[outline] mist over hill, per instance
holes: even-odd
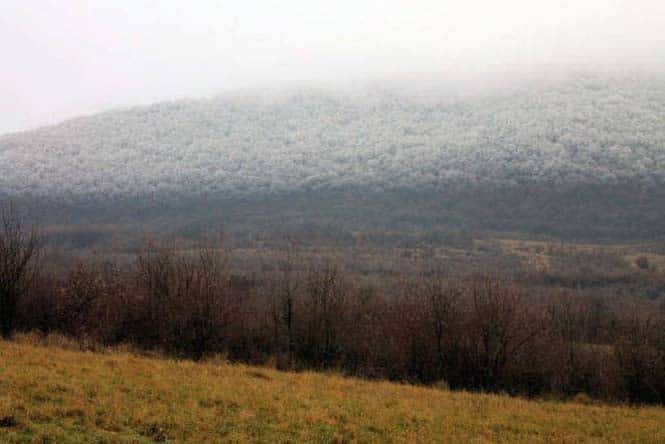
[[[414,225],[448,224],[504,230],[539,230],[546,233],[583,232],[596,236],[659,234],[654,228],[665,209],[659,190],[665,179],[665,76],[651,75],[621,76],[580,74],[549,82],[527,82],[508,88],[467,94],[450,87],[404,87],[388,85],[352,90],[303,89],[286,92],[226,95],[208,99],[178,101],[112,111],[67,121],[55,126],[0,136],[0,193],[6,197],[67,204],[125,202],[117,207],[141,209],[147,196],[188,202],[179,206],[170,202],[171,212],[184,211],[202,198],[208,203],[197,210],[205,213],[210,201],[239,201],[282,217],[295,207],[325,220],[360,226],[379,220],[409,219]]]

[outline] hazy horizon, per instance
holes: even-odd
[[[174,1],[122,1],[88,4],[82,1],[9,1],[0,6],[0,48],[10,61],[0,73],[0,134],[28,129],[109,108],[258,88],[279,88],[306,85],[352,85],[386,79],[403,80],[438,77],[454,82],[508,81],[529,76],[563,72],[571,67],[592,69],[641,68],[651,69],[665,66],[665,3],[655,1],[640,1],[532,2],[525,6],[514,0],[498,3],[480,1],[450,2],[433,1],[413,2],[342,1],[330,6],[301,1],[288,3],[250,1],[243,3],[205,1],[184,5]]]

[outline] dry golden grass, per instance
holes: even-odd
[[[24,339],[16,342],[0,342],[0,442],[107,442],[111,443],[168,441],[181,442],[499,442],[665,442],[665,409],[620,407],[517,399],[504,396],[464,393],[381,382],[373,382],[309,372],[296,374],[219,362],[198,363],[142,357],[123,351],[85,352],[54,346],[35,345]]]
[[[665,270],[665,255],[658,254],[652,253],[636,253],[634,254],[630,254],[626,256],[626,259],[633,267],[638,268],[638,264],[637,263],[639,258],[645,258],[649,261],[649,266],[661,271]]]
[[[555,242],[498,238],[480,243],[496,243],[505,253],[516,255],[524,265],[545,271],[551,268],[553,258],[562,252],[589,254],[595,252],[610,255],[616,255],[624,258],[631,267],[637,268],[637,258],[644,257],[648,259],[651,266],[660,271],[665,270],[665,255],[649,251],[658,246],[658,243],[630,244],[588,244],[569,243],[563,244]]]

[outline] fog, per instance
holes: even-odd
[[[381,1],[345,0],[334,2],[288,1],[223,1],[201,0],[195,2],[132,0],[95,1],[73,0],[4,0],[0,5],[0,52],[4,58],[0,75],[0,134],[52,123],[68,117],[112,107],[246,89],[277,88],[311,84],[348,85],[391,78],[416,82],[425,77],[478,83],[556,73],[572,68],[597,69],[638,68],[654,69],[665,65],[665,2],[660,0],[504,1],[462,0]]]

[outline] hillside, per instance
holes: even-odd
[[[34,207],[42,209],[52,205],[51,216],[59,211],[94,216],[99,223],[145,217],[172,220],[195,215],[195,220],[217,219],[222,224],[265,227],[300,224],[340,227],[349,232],[383,225],[382,230],[445,227],[537,233],[565,237],[602,239],[659,237],[663,235],[665,164],[665,77],[642,75],[579,75],[548,82],[527,82],[504,89],[465,93],[449,87],[391,85],[355,90],[303,90],[279,93],[238,94],[111,111],[32,131],[0,136],[0,196],[35,202]]]
[[[532,401],[495,395],[483,395],[345,378],[339,376],[313,373],[286,373],[219,362],[197,363],[143,357],[116,351],[95,353],[32,345],[24,338],[18,342],[0,342],[0,382],[3,394],[0,398],[0,437],[3,442],[179,442],[436,442],[662,442],[665,438],[662,425],[665,421],[665,410],[658,408],[617,407],[548,401]]]
[[[528,179],[554,183],[614,180],[636,177],[646,181],[665,177],[665,81],[661,78],[599,77],[583,76],[546,84],[527,84],[500,92],[488,92],[465,96],[446,89],[408,90],[386,87],[353,92],[347,91],[307,90],[175,102],[115,111],[68,121],[56,126],[0,137],[0,188],[9,193],[135,193],[167,191],[238,194],[353,185],[379,190],[384,188],[434,186],[456,179],[512,183]]]

